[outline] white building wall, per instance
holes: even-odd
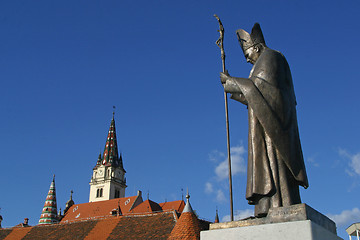
[[[92,178],[90,182],[90,187],[89,202],[93,202],[114,199],[115,197],[115,191],[117,188],[120,192],[120,197],[125,197],[125,191],[126,185],[122,185],[120,182],[124,181],[124,172],[121,173],[121,179],[115,179],[115,170],[119,170],[112,167],[101,166],[93,171]],[[102,197],[97,197],[97,191],[102,188]]]

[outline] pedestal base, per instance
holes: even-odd
[[[200,237],[201,240],[231,240],[235,239],[248,240],[260,240],[264,239],[271,240],[336,240],[343,240],[340,237],[315,223],[310,220],[306,220],[302,221],[295,221],[291,222],[279,223],[265,224],[241,227],[230,228],[224,229],[218,229],[206,231],[202,231]]]
[[[298,204],[285,207],[274,208],[270,209],[267,217],[261,218],[250,218],[238,221],[210,224],[210,230],[201,232],[201,240],[207,240],[224,239],[229,240],[233,239],[252,240],[262,239],[273,240],[341,240],[337,235],[335,223],[330,219],[324,215],[305,204]]]

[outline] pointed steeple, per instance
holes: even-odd
[[[104,151],[102,158],[101,164],[104,165],[116,167],[120,167],[121,169],[125,171],[123,168],[122,156],[119,157],[117,140],[116,136],[116,132],[114,116],[114,112],[113,111],[113,116],[110,125]]]
[[[55,176],[54,174],[50,187],[42,212],[40,219],[38,224],[51,224],[56,223],[58,222],[57,213],[56,191],[55,188]]]
[[[219,223],[218,209],[216,209],[216,214],[214,223]]]
[[[89,202],[101,201],[115,198],[119,198],[125,197],[126,180],[125,175],[126,172],[123,167],[122,155],[119,156],[117,141],[115,124],[114,113],[113,114],[104,150],[103,155],[99,154],[99,156],[96,165],[93,169],[93,172],[90,183],[90,189]]]

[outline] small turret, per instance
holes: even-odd
[[[69,209],[69,208],[75,204],[72,198],[73,190],[71,190],[70,199],[66,202],[66,206],[64,210],[64,216],[66,213]]]
[[[51,224],[56,223],[58,222],[57,209],[56,195],[55,184],[55,176],[54,174],[50,187],[42,212],[40,219],[38,224]]]
[[[185,239],[200,239],[200,233],[201,229],[199,223],[199,221],[197,217],[193,211],[189,201],[190,196],[187,190],[187,194],[186,197],[187,199],[186,204],[183,211],[180,216],[168,239],[170,240]]]

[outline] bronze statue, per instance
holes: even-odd
[[[279,52],[267,47],[259,24],[256,22],[250,34],[241,29],[236,31],[243,52],[247,61],[254,65],[248,78],[242,78],[232,77],[225,73],[220,74],[221,81],[226,92],[231,93],[231,98],[248,106],[249,131],[248,140],[248,160],[247,179],[246,198],[250,204],[255,205],[255,217],[263,217],[267,215],[269,208],[287,206],[300,203],[299,185],[307,189],[308,183],[299,136],[296,112],[296,102],[290,68],[284,56]]]

